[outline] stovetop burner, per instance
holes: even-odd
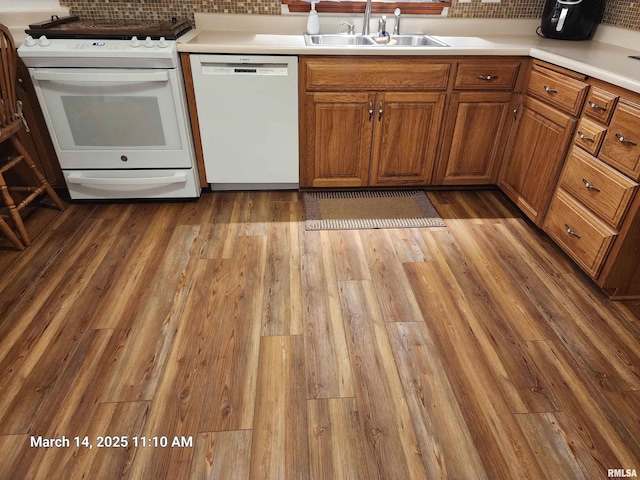
[[[49,38],[74,39],[129,39],[133,36],[140,38],[152,37],[153,41],[163,37],[167,40],[175,40],[193,28],[186,20],[179,21],[175,18],[168,22],[144,22],[138,21],[128,22],[122,21],[112,22],[106,21],[102,22],[82,21],[78,16],[63,17],[52,16],[51,20],[30,24],[26,33],[34,37],[45,35]]]

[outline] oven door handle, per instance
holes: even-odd
[[[102,186],[106,187],[110,190],[129,190],[133,187],[138,187],[145,186],[150,187],[181,183],[187,183],[186,174],[183,172],[177,172],[170,176],[154,177],[126,178],[104,177],[96,177],[84,176],[81,174],[69,174],[66,179],[68,183],[94,187],[98,187]]]
[[[51,81],[68,81],[76,83],[81,82],[89,83],[120,82],[165,82],[169,80],[169,71],[163,70],[140,73],[98,73],[61,72],[49,71],[35,71],[32,73],[32,78],[36,80]]]

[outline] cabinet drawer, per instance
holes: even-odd
[[[482,90],[512,90],[515,85],[520,67],[520,62],[516,61],[509,62],[495,61],[489,62],[469,62],[459,63],[455,81],[455,89]]]
[[[610,120],[619,97],[616,95],[600,88],[592,86],[588,94],[584,110],[584,114],[593,118],[604,124],[608,124]]]
[[[553,71],[545,69],[536,65],[531,74],[527,91],[530,95],[534,96],[572,115],[577,116],[580,111],[588,90],[588,84]]]
[[[583,207],[562,189],[558,189],[553,199],[544,224],[544,229],[583,269],[593,277],[597,276],[615,236],[615,232],[601,222],[590,212]]]
[[[310,91],[352,91],[356,90],[377,91],[411,90],[430,91],[446,90],[452,62],[419,58],[405,59],[381,58],[331,58],[306,58],[303,64],[306,81],[305,88]]]
[[[620,100],[616,108],[603,144],[600,154],[600,158],[610,165],[628,175],[637,181],[640,177],[640,107]]]
[[[606,128],[583,117],[580,121],[574,137],[574,142],[592,155],[596,156],[599,150],[606,133]]]
[[[637,184],[615,170],[579,149],[574,147],[568,158],[559,182],[560,186],[598,215],[613,227],[617,229],[638,187]]]

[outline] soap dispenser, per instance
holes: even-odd
[[[317,2],[311,2],[311,7],[307,21],[307,34],[318,34],[320,30],[319,19],[315,6]]]

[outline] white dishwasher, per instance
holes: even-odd
[[[207,181],[213,190],[282,189],[297,189],[299,185],[298,144],[298,58],[291,56],[263,56],[192,54],[190,56]]]

